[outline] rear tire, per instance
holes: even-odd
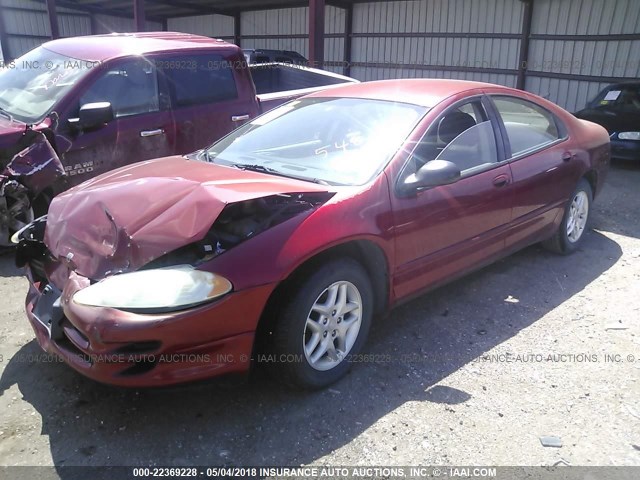
[[[271,371],[277,379],[291,386],[306,389],[319,389],[334,383],[346,374],[351,365],[351,357],[360,351],[366,340],[372,319],[373,309],[373,296],[371,283],[365,270],[356,260],[344,258],[323,265],[304,279],[300,285],[292,291],[285,290],[284,294],[291,294],[290,300],[283,303],[273,328]]]
[[[582,178],[570,198],[565,208],[563,218],[557,230],[552,237],[542,243],[543,246],[549,250],[561,254],[569,254],[578,249],[584,240],[585,234],[588,229],[593,198],[593,193],[590,185],[586,179]]]

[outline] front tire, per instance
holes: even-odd
[[[335,382],[345,375],[350,367],[350,356],[357,354],[365,343],[372,320],[373,308],[373,296],[371,283],[364,268],[355,260],[344,258],[323,265],[308,276],[291,294],[291,299],[281,308],[273,330],[273,351],[275,362],[271,369],[278,379],[289,385],[306,389],[316,389],[325,387]]]
[[[590,184],[583,178],[579,182],[575,190],[571,196],[565,210],[562,221],[558,229],[552,237],[543,243],[544,247],[554,252],[562,254],[568,254],[573,252],[578,249],[584,240],[585,234],[588,228],[593,198],[593,193]]]

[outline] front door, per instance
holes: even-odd
[[[63,120],[57,134],[56,140],[70,185],[75,185],[98,174],[132,163],[173,154],[175,150],[175,136],[174,125],[167,96],[160,93],[158,86],[158,79],[154,64],[144,58],[123,60],[105,68],[90,86],[84,90],[67,118],[77,117],[80,106],[96,102],[110,102],[113,108],[114,120],[101,127],[89,130],[80,130],[68,124]]]
[[[396,262],[398,266],[395,273],[394,292],[397,298],[401,298],[454,277],[497,256],[504,247],[505,229],[511,217],[512,191],[510,167],[504,160],[504,154],[497,141],[495,120],[490,119],[481,96],[457,104],[450,108],[433,123],[414,150],[399,180],[413,173],[427,162],[437,159],[454,162],[461,169],[461,178],[454,183],[426,189],[411,196],[392,196],[396,236]]]

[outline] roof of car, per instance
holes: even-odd
[[[309,95],[309,97],[340,97],[363,98],[413,104],[430,108],[446,98],[465,91],[486,88],[504,88],[505,92],[514,90],[509,88],[487,83],[447,79],[399,79],[397,80],[384,80],[359,83],[333,88]]]
[[[161,32],[116,33],[58,39],[45,43],[44,47],[55,52],[77,59],[92,61],[102,61],[132,55],[142,55],[165,51],[200,48],[240,49],[234,45],[220,40],[198,35],[175,32]]]

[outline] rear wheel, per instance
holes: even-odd
[[[313,389],[325,387],[343,377],[350,367],[350,356],[359,352],[366,340],[372,319],[373,300],[371,283],[364,268],[357,261],[347,258],[328,263],[309,275],[282,308],[273,331],[273,350],[275,362],[272,369],[277,378],[292,386]]]
[[[554,236],[542,243],[546,248],[557,253],[568,254],[576,250],[583,241],[589,223],[593,194],[590,184],[585,179],[581,179],[571,197],[565,209],[562,221]]]

